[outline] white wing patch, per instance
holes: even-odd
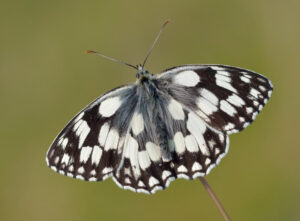
[[[200,96],[204,98],[208,101],[212,103],[212,104],[216,106],[217,104],[218,106],[219,101],[218,97],[212,92],[204,88],[202,88],[198,91],[200,92]]]
[[[133,117],[132,118],[131,125],[132,123],[132,130],[135,135],[137,135],[141,133],[144,129],[144,122],[143,117],[141,113],[134,113]]]
[[[142,170],[146,170],[151,164],[151,162],[148,154],[147,151],[140,151],[138,154],[138,158],[140,166]]]
[[[202,97],[200,97],[198,98],[196,103],[200,110],[207,115],[207,116],[212,114],[218,110],[217,106],[216,106],[206,99]]]
[[[116,150],[118,145],[119,137],[118,131],[117,130],[112,128],[109,132],[106,139],[104,150],[106,151],[115,149]]]
[[[82,163],[86,163],[90,156],[92,151],[92,147],[86,146],[87,147],[82,147],[80,154],[80,162]]]
[[[130,137],[128,142],[127,145],[128,145],[127,148],[129,151],[129,157],[131,165],[134,175],[136,179],[140,177],[141,175],[139,163],[138,156],[138,144],[136,140],[132,137]]]
[[[177,132],[174,136],[175,148],[176,151],[179,155],[185,152],[185,141],[182,133],[181,132]]]
[[[151,142],[147,142],[146,145],[146,149],[148,153],[151,160],[154,161],[158,161],[162,158],[161,157],[160,147],[155,144]]]
[[[79,142],[78,149],[80,149],[82,147],[83,143],[85,140],[90,131],[90,129],[86,121],[82,120],[80,120],[75,124],[73,129],[76,135],[79,136]]]
[[[234,105],[238,107],[243,107],[241,106],[245,105],[245,101],[235,94],[233,94],[227,98],[227,101]]]
[[[65,149],[68,143],[68,138],[66,138],[62,139],[62,141],[61,146],[63,150]]]
[[[194,136],[192,135],[187,135],[185,138],[185,144],[188,151],[193,152],[198,152],[199,150],[197,142]]]
[[[193,87],[197,85],[200,81],[200,76],[199,78],[198,74],[193,71],[189,70],[185,71],[184,71],[176,75],[173,80],[174,84],[176,84],[189,87]]]
[[[209,155],[209,151],[206,145],[203,135],[207,128],[204,122],[195,114],[191,112],[192,113],[189,113],[187,124],[187,128],[196,139],[202,154],[207,155]]]
[[[237,110],[231,105],[227,102],[228,101],[223,100],[220,102],[220,106],[221,110],[228,114],[230,116],[235,116],[233,115],[237,113]]]
[[[226,81],[223,81],[223,79],[220,79],[220,78],[216,80],[216,84],[219,86],[224,88],[235,93],[237,93],[237,90],[231,85],[232,84]]]
[[[102,102],[101,103],[99,107],[99,113],[104,117],[110,117],[115,114],[115,113],[119,108],[121,106],[122,102],[120,98],[121,97],[110,97],[112,98],[108,98]]]
[[[104,123],[101,127],[100,132],[98,138],[98,140],[101,146],[104,146],[106,141],[106,140],[109,130],[110,127],[108,122]]]
[[[172,117],[176,120],[184,120],[185,117],[183,109],[181,104],[175,100],[173,99],[171,99],[169,105],[168,104],[168,109],[171,114]]]
[[[91,162],[97,166],[98,166],[103,152],[101,148],[99,146],[95,145],[93,149]]]

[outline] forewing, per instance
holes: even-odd
[[[249,70],[228,66],[218,65],[186,65],[167,70],[157,75],[157,83],[159,88],[172,96],[176,100],[193,111],[199,116],[209,125],[217,130],[225,132],[228,134],[240,131],[249,125],[267,102],[271,95],[273,87],[269,79],[261,75]]]
[[[124,141],[123,136],[127,132],[126,121],[131,118],[132,109],[135,107],[135,86],[130,85],[114,89],[100,97],[84,109],[68,123],[68,125],[64,128],[51,145],[47,153],[46,160],[49,167],[61,174],[84,180],[95,181],[101,181],[112,175],[118,166],[121,159]]]

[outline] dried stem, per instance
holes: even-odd
[[[221,203],[213,191],[208,183],[204,177],[201,177],[199,178],[202,183],[209,194],[209,195],[218,209],[222,215],[225,221],[231,221],[230,217],[229,216],[225,210]]]

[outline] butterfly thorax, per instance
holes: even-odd
[[[157,88],[155,84],[155,78],[153,74],[151,74],[141,66],[139,64],[138,67],[138,71],[136,75],[137,80],[136,80],[135,84],[136,84],[139,86],[144,88],[148,95],[149,96],[155,98],[157,94]]]

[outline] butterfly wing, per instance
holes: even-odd
[[[49,167],[61,174],[84,180],[95,181],[101,181],[112,175],[113,171],[117,168],[121,159],[124,142],[123,136],[126,132],[127,128],[127,120],[131,117],[135,103],[135,86],[129,85],[114,89],[95,100],[72,119],[56,138],[50,147],[47,153],[46,160]]]
[[[228,134],[240,131],[249,125],[267,102],[271,95],[273,88],[271,81],[265,77],[252,71],[234,67],[221,65],[187,65],[169,69],[157,75],[159,87],[180,103],[194,111],[209,125],[216,130],[224,132]]]
[[[209,173],[226,153],[228,149],[228,136],[224,133],[213,129],[206,125],[204,121],[194,112],[177,102],[168,94],[159,90],[154,91],[155,96],[149,99],[145,89],[137,92],[139,98],[132,119],[128,122],[130,126],[125,141],[123,152],[123,157],[118,170],[114,172],[113,179],[120,187],[138,192],[149,193],[154,193],[158,190],[164,189],[169,186],[170,182],[177,178],[181,178],[192,179]]]

